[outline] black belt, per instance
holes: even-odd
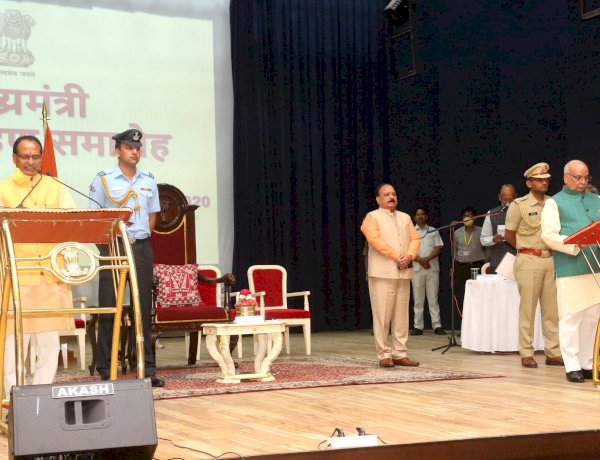
[[[475,267],[479,268],[483,265],[483,261],[469,262],[464,262],[456,261],[457,264],[459,264],[470,267]]]
[[[150,241],[150,237],[149,237],[142,239],[128,238],[130,245],[141,244],[145,243]],[[119,238],[120,239],[121,239],[120,235]]]

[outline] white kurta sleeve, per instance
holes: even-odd
[[[493,230],[491,222],[490,216],[486,216],[483,225],[480,240],[481,245],[485,247],[492,246],[495,244],[493,240],[494,235],[493,234]]]
[[[576,255],[580,252],[579,247],[573,244],[564,244],[563,242],[567,235],[561,235],[560,232],[561,228],[559,212],[557,204],[555,200],[549,198],[545,204],[541,216],[541,226],[542,230],[541,235],[542,240],[550,249],[572,255]]]

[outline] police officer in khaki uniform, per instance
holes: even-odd
[[[535,351],[532,345],[533,341],[535,311],[539,300],[541,308],[542,328],[545,344],[546,365],[560,366],[564,364],[560,352],[558,333],[558,313],[554,267],[552,252],[541,240],[541,214],[545,203],[548,198],[545,193],[548,189],[550,177],[548,163],[538,163],[525,171],[526,184],[530,191],[526,196],[516,199],[508,208],[506,219],[505,238],[508,243],[517,248],[517,256],[514,267],[514,273],[520,295],[519,332],[519,350],[522,366],[528,368],[536,368],[537,364],[533,356]]]

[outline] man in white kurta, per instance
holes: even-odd
[[[382,184],[376,188],[376,198],[379,208],[367,214],[361,227],[369,245],[368,258],[368,281],[373,320],[373,328],[377,355],[380,367],[409,366],[419,366],[418,362],[411,360],[407,355],[408,321],[408,306],[410,294],[410,280],[414,274],[410,266],[417,254],[420,244],[420,240],[409,215],[396,210],[397,200],[395,189],[390,184]],[[388,332],[391,326],[392,345],[388,340]]]
[[[41,163],[42,149],[40,141],[32,136],[24,136],[14,141],[12,158],[16,168],[12,175],[0,181],[0,206],[16,209],[20,204],[25,208],[74,208],[75,204],[65,187],[50,178],[40,175],[38,171]],[[29,347],[30,338],[35,334],[37,359],[32,384],[45,384],[52,383],[57,370],[58,356],[60,349],[59,330],[72,328],[74,320],[71,316],[51,316],[23,318],[24,346],[25,355]],[[24,272],[19,274],[20,296],[23,310],[54,308],[72,308],[72,296],[70,287],[60,282],[48,272],[40,270],[39,272]],[[7,394],[16,382],[14,322],[9,318],[7,330],[4,364],[4,387]],[[46,256],[51,250],[54,244],[15,244],[15,255],[20,258]],[[26,265],[49,265],[48,261],[28,261]]]
[[[600,198],[595,194],[586,192],[586,186],[590,178],[588,166],[579,160],[572,160],[564,167],[564,186],[562,190],[547,201],[542,213],[542,239],[547,246],[552,249],[555,265],[559,321],[559,340],[568,382],[583,383],[585,378],[592,378],[593,350],[596,329],[600,315],[600,287],[596,282],[596,278],[600,279],[600,267],[593,265],[595,277],[584,257],[583,250],[590,260],[600,260],[600,251],[596,245],[580,248],[575,245],[562,243],[568,236],[600,218]]]

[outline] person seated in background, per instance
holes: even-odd
[[[462,306],[466,282],[471,276],[471,269],[474,268],[480,269],[487,259],[487,255],[481,243],[481,236],[482,228],[476,225],[473,217],[476,216],[476,210],[472,207],[468,206],[461,210],[461,214],[464,225],[457,229],[453,232],[454,254],[454,295],[459,305]]]
[[[512,184],[505,184],[501,186],[498,196],[500,205],[487,211],[488,216],[486,216],[484,221],[480,240],[482,246],[489,248],[490,264],[490,273],[496,273],[496,269],[508,251],[515,256],[517,250],[505,242],[505,229],[506,211],[511,203],[514,201],[517,196],[515,188]]]
[[[440,317],[440,309],[438,301],[439,287],[439,255],[443,246],[443,242],[438,232],[435,228],[428,226],[428,210],[424,206],[416,207],[414,214],[415,227],[421,241],[419,250],[413,264],[414,275],[411,282],[413,292],[414,326],[411,332],[412,336],[422,335],[424,328],[424,303],[426,295],[433,330],[435,335],[446,335],[442,327]]]

